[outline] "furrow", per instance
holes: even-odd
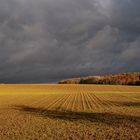
[[[89,96],[91,100],[92,104],[92,108],[95,109],[99,108],[100,107],[98,103],[97,105],[97,102],[93,96],[90,94],[94,94],[92,93],[90,93]]]
[[[90,93],[87,93],[87,97],[89,105],[91,110],[93,110],[93,104],[92,100],[90,96]]]
[[[82,101],[82,110],[86,111],[84,110],[86,110],[84,97],[83,93],[81,93]]]
[[[56,105],[58,109],[65,110],[67,110],[65,108],[65,104],[66,104],[70,96],[68,93],[67,97],[66,95],[64,99],[63,97],[63,100],[61,100],[59,105],[58,106]]]
[[[80,111],[81,109],[82,104],[81,99],[81,95],[82,94],[78,93],[77,102],[77,111]]]
[[[70,109],[74,110],[75,108],[76,99],[77,93],[73,94],[74,96],[72,104],[72,108]]]
[[[87,95],[89,93],[82,93],[84,94],[84,98],[86,107],[86,111],[87,110],[91,109],[91,107],[89,103]]]
[[[58,97],[56,96],[52,95],[54,96],[51,95],[50,96],[44,97],[44,101],[42,98],[42,102],[41,100],[37,105],[39,107],[45,107],[50,101],[54,100],[54,98]]]
[[[66,110],[70,110],[71,108],[72,103],[73,99],[73,94],[70,94],[70,100],[69,98],[68,102],[66,106]]]
[[[93,102],[94,108],[95,109],[100,108],[100,105],[96,99],[95,96],[94,97],[92,93],[88,95],[90,96],[90,97]]]
[[[51,104],[47,107],[49,109],[58,108],[58,105],[64,100],[67,95],[64,95],[62,96],[56,101]]]
[[[51,96],[47,97],[41,97],[41,100],[39,96],[37,100],[36,98],[36,102],[35,100],[32,104],[29,105],[37,106],[45,100],[50,100],[48,99],[52,97]]]
[[[91,94],[99,108],[104,108],[104,106],[101,99],[96,96],[95,94]]]
[[[100,100],[101,100],[103,105],[105,106],[103,107],[109,108],[113,108],[114,106],[118,106],[114,104],[109,101],[105,98],[105,95],[98,95],[100,96],[96,98],[100,98]]]
[[[79,100],[78,99],[79,93],[76,94],[75,105],[75,110],[77,111],[78,110],[78,106],[79,102],[78,103]]]
[[[58,97],[53,100],[54,99],[50,100],[49,99],[48,105],[44,106],[49,109],[51,106],[63,98],[60,96],[58,96]]]

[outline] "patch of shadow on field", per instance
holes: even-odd
[[[110,102],[119,106],[123,106],[126,107],[124,106],[129,107],[140,107],[140,102],[133,102],[119,101],[110,101]]]
[[[111,113],[106,112],[104,113],[94,113],[84,112],[76,112],[67,110],[63,111],[57,110],[49,110],[45,108],[37,108],[28,106],[20,105],[21,106],[17,105],[19,106],[14,106],[14,109],[28,113],[34,115],[40,116],[44,118],[48,118],[48,117],[52,119],[60,119],[68,121],[77,121],[81,120],[93,122],[103,123],[114,126],[115,124],[116,128],[118,126],[122,126],[122,122],[123,124],[125,121],[125,126],[128,127],[127,125],[129,124],[140,125],[140,117],[136,116],[123,115]]]

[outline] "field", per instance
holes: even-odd
[[[110,139],[121,140],[140,140],[140,87],[130,86],[125,86],[83,85],[47,85],[43,84],[33,85],[6,85],[2,84],[4,85],[0,85],[0,140],[67,140],[106,140]]]

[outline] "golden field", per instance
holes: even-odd
[[[140,140],[140,87],[136,86],[122,86],[100,85],[53,85],[41,84],[31,85],[33,84],[8,85],[2,84],[0,87],[0,140],[67,140],[106,140],[110,139],[125,140]]]

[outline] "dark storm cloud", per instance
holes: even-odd
[[[72,0],[0,0],[0,82],[44,82],[53,82],[63,78],[84,75],[100,74],[129,71],[140,71],[140,17],[140,12],[139,8],[140,4],[140,0]]]

